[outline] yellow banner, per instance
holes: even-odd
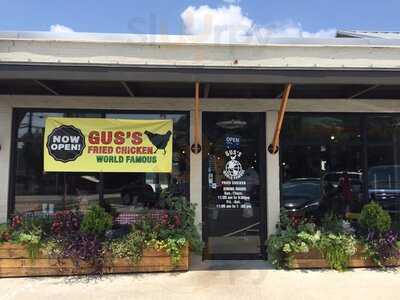
[[[45,125],[44,154],[44,171],[49,172],[57,171],[62,172],[147,172],[170,173],[172,169],[173,120],[132,120],[110,119],[78,118],[47,118]]]

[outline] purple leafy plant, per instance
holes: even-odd
[[[400,259],[400,250],[397,245],[397,242],[399,237],[398,233],[393,231],[389,231],[385,233],[379,233],[375,231],[370,231],[367,236],[366,240],[369,251],[369,253],[373,260],[382,265],[389,259]]]
[[[95,273],[98,273],[102,271],[103,261],[102,245],[101,240],[96,237],[96,235],[92,234],[75,233],[68,236],[66,236],[60,241],[62,245],[62,258],[71,258],[76,267],[79,268],[80,260],[90,264],[89,265],[93,268]]]

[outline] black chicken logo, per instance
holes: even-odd
[[[148,137],[151,142],[156,148],[155,154],[160,149],[164,151],[164,155],[166,155],[166,151],[165,149],[168,144],[169,141],[172,134],[173,133],[169,130],[164,134],[159,134],[146,131],[143,133]]]

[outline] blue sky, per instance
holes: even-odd
[[[213,26],[217,25],[222,30],[237,25],[239,31],[244,34],[259,32],[271,35],[281,35],[314,34],[322,31],[322,35],[331,35],[333,29],[351,29],[384,30],[393,31],[400,30],[400,1],[388,0],[381,1],[371,0],[338,0],[334,1],[318,0],[239,0],[224,0],[205,1],[183,0],[179,1],[167,0],[160,1],[150,0],[110,0],[106,1],[98,0],[0,0],[0,30],[38,30],[45,31],[50,30],[51,25],[60,24],[76,31],[87,32],[153,33],[182,34],[180,33],[200,34],[206,25],[203,19],[210,15],[214,17]],[[63,30],[63,27],[53,28],[55,30]],[[185,17],[181,16],[186,11]]]

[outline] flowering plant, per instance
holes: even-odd
[[[400,250],[398,246],[398,241],[399,237],[398,233],[392,232],[394,231],[389,231],[385,233],[376,232],[376,231],[369,232],[365,241],[365,246],[366,250],[365,253],[376,263],[381,266],[384,266],[385,262],[386,262],[390,259],[400,259]]]
[[[181,225],[180,217],[175,213],[173,213],[165,212],[161,217],[161,225],[168,229],[176,229],[180,227]]]
[[[295,253],[308,253],[312,247],[316,247],[321,237],[321,231],[316,229],[316,224],[305,218],[300,216],[289,216],[287,211],[281,210],[280,222],[277,226],[277,234],[271,235],[266,244],[269,257],[272,264],[279,268],[285,268],[290,266],[292,262]]]
[[[82,216],[79,212],[69,211],[70,210],[66,211],[60,211],[55,213],[53,217],[53,220],[51,228],[53,234],[57,235],[61,235],[73,233],[79,231],[81,222]]]
[[[21,227],[22,225],[23,219],[21,215],[15,215],[11,220],[11,227],[14,231],[15,230]]]
[[[181,228],[181,222],[179,217],[176,213],[167,211],[162,214],[160,218],[155,219],[150,216],[144,217],[140,222],[133,225],[133,231],[126,236],[116,240],[105,243],[107,250],[111,252],[114,257],[128,257],[136,264],[141,258],[143,254],[143,250],[148,246],[157,250],[165,250],[169,255],[173,264],[178,264],[181,259],[181,251],[184,246],[190,242],[185,236]]]
[[[322,220],[319,225],[311,218],[307,218],[299,216],[289,216],[288,211],[282,210],[280,218],[280,222],[277,226],[277,233],[270,236],[266,244],[269,258],[272,264],[280,268],[290,267],[296,253],[308,253],[312,249],[316,250],[324,257],[331,268],[342,271],[347,267],[350,257],[355,254],[357,241],[353,229],[350,224],[333,215],[326,215]]]
[[[344,271],[347,267],[351,256],[356,253],[356,238],[352,235],[340,233],[324,233],[321,238],[320,242],[318,243],[317,247],[321,252],[329,265],[332,268],[340,271]]]
[[[0,243],[2,242],[6,242],[10,240],[11,240],[12,236],[12,228],[10,228],[6,225],[8,224],[0,224]]]

